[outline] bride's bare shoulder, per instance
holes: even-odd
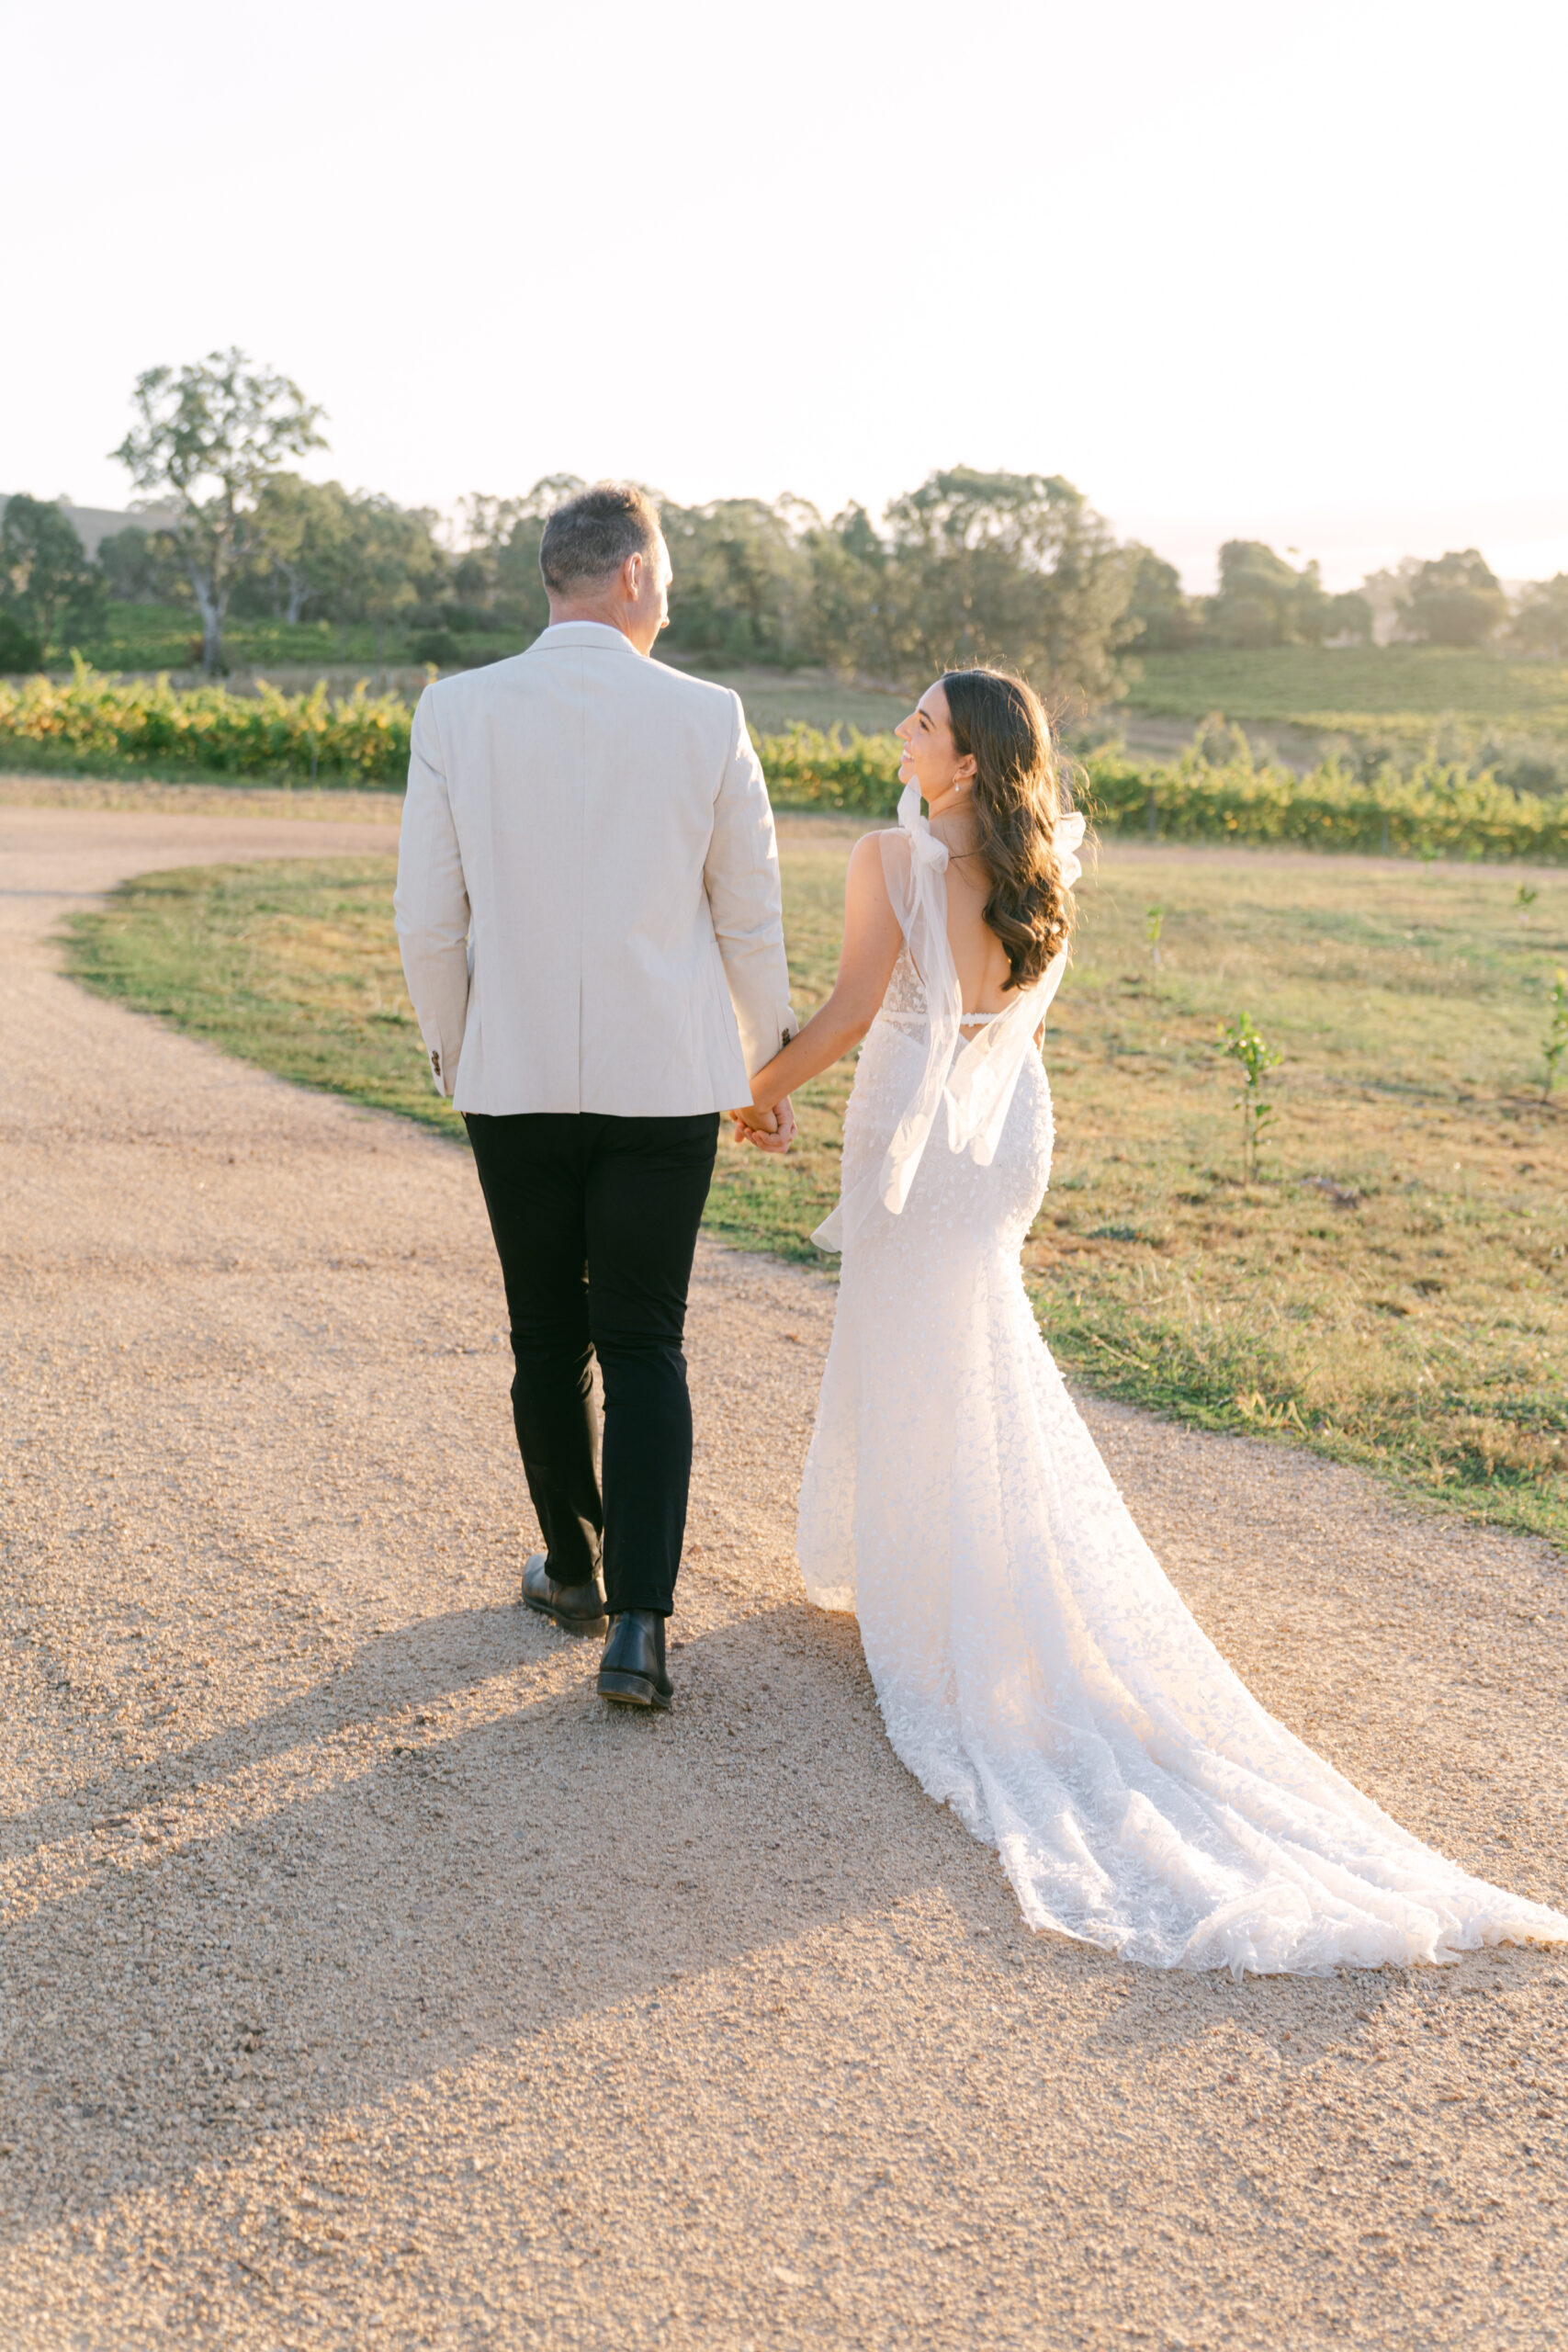
[[[903,838],[897,829],[885,829],[861,835],[852,853],[848,871],[848,883],[852,890],[886,892],[886,860],[890,851],[897,855],[897,845]]]

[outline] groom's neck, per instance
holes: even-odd
[[[553,627],[566,623],[587,621],[612,628],[635,643],[629,628],[625,605],[610,599],[558,599],[551,597],[549,601],[549,626]]]

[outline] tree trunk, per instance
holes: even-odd
[[[222,644],[227,599],[211,576],[192,564],[187,569],[202,624],[204,670],[210,675],[220,674],[223,669]]]

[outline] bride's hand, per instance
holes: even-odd
[[[748,1143],[768,1155],[780,1155],[787,1151],[795,1138],[796,1128],[792,1101],[786,1096],[781,1098],[773,1111],[763,1112],[753,1104],[733,1112],[735,1141],[739,1144]]]

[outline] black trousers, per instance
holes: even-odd
[[[671,1118],[527,1114],[466,1118],[504,1278],[515,1371],[511,1393],[518,1447],[556,1580],[584,1583],[603,1566],[609,1611],[671,1611],[684,1532],[692,1457],[692,1419],[682,1340],[695,1241],[716,1159],[719,1114]],[[598,1356],[604,1389],[603,1487],[596,1465],[591,1363]]]

